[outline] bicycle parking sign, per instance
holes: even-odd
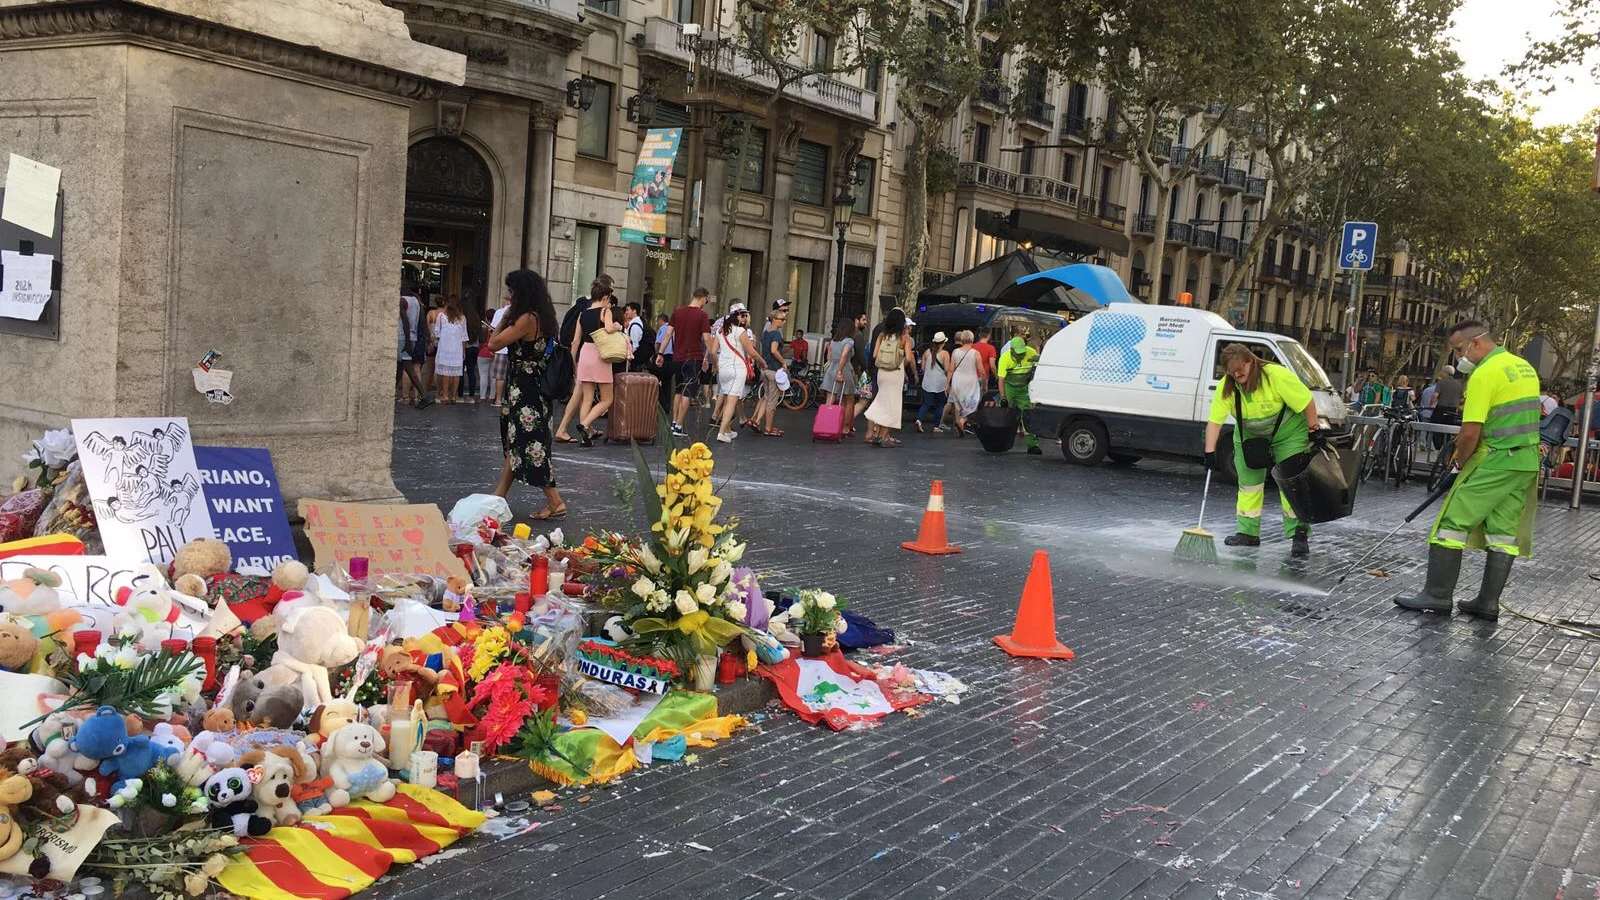
[[[1348,270],[1369,271],[1373,268],[1377,241],[1377,224],[1372,222],[1349,221],[1344,223],[1339,258],[1340,267]]]

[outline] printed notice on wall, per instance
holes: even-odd
[[[0,292],[0,317],[38,321],[52,294],[51,285],[53,256],[46,254],[25,255],[12,250],[2,250],[0,254]]]
[[[54,237],[56,206],[61,170],[43,163],[12,153],[9,157],[3,205],[0,205],[0,218],[46,237]]]

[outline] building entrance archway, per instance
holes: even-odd
[[[402,263],[407,279],[414,279],[422,292],[460,295],[469,322],[477,322],[499,297],[488,297],[493,281],[488,270],[490,231],[494,191],[492,172],[480,154],[457,138],[433,137],[412,145],[408,151]]]

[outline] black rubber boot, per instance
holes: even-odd
[[[1458,607],[1461,612],[1475,617],[1493,621],[1498,620],[1499,598],[1507,582],[1514,559],[1510,554],[1498,551],[1489,551],[1486,559],[1481,587],[1478,595],[1474,600],[1459,602]]]
[[[1237,533],[1224,539],[1225,546],[1234,546],[1257,547],[1260,545],[1260,537],[1249,535],[1242,533]]]
[[[1423,590],[1414,596],[1395,598],[1394,602],[1399,606],[1408,610],[1448,613],[1452,612],[1453,592],[1459,577],[1462,559],[1462,550],[1429,544],[1429,561],[1426,584]]]
[[[1309,556],[1310,551],[1309,542],[1309,528],[1301,526],[1294,533],[1292,538],[1291,557],[1302,558]]]

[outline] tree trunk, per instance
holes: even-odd
[[[748,121],[740,132],[738,149],[734,157],[732,185],[725,193],[723,214],[724,218],[724,232],[717,265],[717,300],[724,303],[729,295],[730,262],[734,248],[735,230],[743,187],[746,162],[748,156],[754,124]]]
[[[912,140],[907,153],[907,168],[904,188],[906,196],[905,232],[907,243],[902,287],[899,303],[903,309],[914,309],[921,290],[928,247],[931,241],[928,222],[927,164],[930,150],[925,125],[919,122],[913,125]]]
[[[1232,272],[1219,295],[1219,299],[1233,296],[1244,280],[1255,266],[1261,252],[1270,237],[1277,233],[1277,227],[1271,223],[1278,221],[1290,202],[1286,193],[1278,193],[1275,197],[1266,214],[1262,219],[1245,252]]]

